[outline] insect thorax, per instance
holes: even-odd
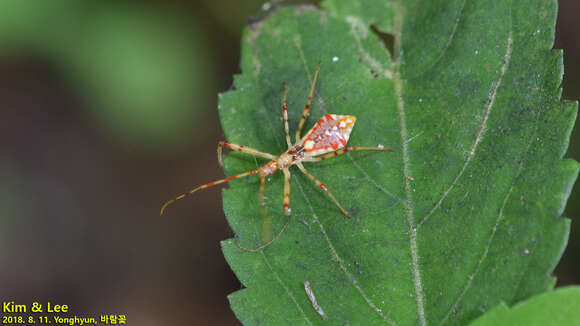
[[[304,157],[304,147],[300,145],[296,145],[291,148],[279,156],[276,161],[279,169],[288,168],[296,162],[302,160]]]
[[[279,168],[279,165],[277,161],[271,161],[259,168],[258,173],[260,176],[261,177],[265,177],[265,176],[274,174]]]

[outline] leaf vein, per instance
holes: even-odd
[[[475,269],[468,277],[468,279],[462,291],[452,306],[444,317],[439,324],[440,325],[447,321],[451,313],[456,310],[457,306],[468,290],[472,284],[473,281],[478,272],[479,272],[484,260],[486,259],[490,248],[496,233],[498,226],[501,221],[503,217],[503,212],[509,198],[513,190],[514,186],[512,185],[504,198],[504,199],[494,226],[491,233],[485,248],[477,264]]]
[[[411,264],[417,309],[418,316],[420,325],[425,326],[426,321],[423,292],[423,286],[421,278],[417,240],[417,229],[414,218],[413,207],[410,165],[410,157],[408,147],[409,140],[406,122],[406,115],[404,105],[401,76],[400,72],[401,58],[399,57],[402,33],[402,26],[403,18],[401,9],[399,8],[396,18],[394,31],[395,41],[394,51],[397,57],[394,63],[394,67],[393,82],[395,90],[397,102],[397,108],[399,117],[401,141],[403,166],[404,177],[406,198],[405,204],[407,213],[407,219],[409,227],[409,242],[411,257]]]
[[[453,311],[455,311],[458,305],[472,284],[473,280],[480,270],[484,260],[486,259],[497,230],[499,224],[503,217],[503,211],[514,188],[515,181],[522,171],[524,161],[522,158],[520,165],[509,190],[504,199],[497,218],[487,243],[474,271],[469,276],[465,286],[460,294],[450,309],[446,314],[439,324],[440,325],[447,321]],[[511,54],[512,34],[511,29],[508,37],[505,60],[500,77],[493,95],[494,99],[498,87],[505,72],[506,68],[509,63],[509,58]],[[528,151],[532,141],[530,141],[525,152]],[[537,130],[537,117],[536,122],[536,126],[534,130],[534,136]],[[529,137],[533,140],[536,137]]]
[[[440,54],[434,60],[431,64],[420,73],[412,77],[413,78],[420,76],[424,74],[431,69],[442,59],[444,55],[448,50],[455,36],[465,5],[467,0],[458,0],[462,2],[458,11],[457,16],[454,25],[446,43]]]
[[[438,202],[434,206],[420,221],[418,225],[420,226],[428,220],[436,210],[440,207],[442,203],[463,175],[475,154],[479,144],[483,138],[487,129],[487,123],[490,116],[497,93],[509,64],[512,51],[512,33],[510,29],[507,41],[506,51],[504,55],[504,63],[500,71],[500,74],[496,82],[492,83],[487,103],[484,117],[465,161],[461,169],[449,187],[444,192]]]
[[[291,299],[294,303],[304,319],[309,325],[313,325],[311,321],[309,319],[305,312],[299,304],[293,294],[274,269],[273,269],[268,260],[268,258],[264,253],[263,251],[260,251],[263,257],[266,264],[279,283],[285,290],[287,294]]]
[[[384,193],[398,200],[398,201],[402,201],[403,199],[393,193],[389,191],[373,179],[370,176],[352,157],[349,152],[345,155],[348,156],[354,166],[364,175],[365,179],[366,179],[370,182],[378,189]]]
[[[321,231],[326,241],[331,253],[332,257],[338,264],[343,273],[347,276],[350,281],[355,288],[370,307],[372,309],[380,315],[383,320],[387,321],[390,325],[395,326],[397,325],[393,320],[383,313],[381,309],[372,301],[361,287],[358,282],[354,275],[349,272],[345,265],[343,260],[338,254],[335,248],[327,234],[324,227],[318,218],[311,203],[306,195],[302,186],[298,180],[295,181],[300,190],[305,200],[311,211],[314,221],[318,224]]]
[[[541,111],[540,110],[536,116],[534,131],[531,137],[529,137],[530,140],[526,148],[525,153],[529,154],[530,149],[531,145],[536,138],[538,126],[539,119],[541,115]],[[530,262],[532,260],[527,260],[524,267],[521,268],[521,275],[526,275],[529,268]],[[523,276],[518,279],[515,288],[516,290],[514,294],[518,292],[520,287]],[[523,168],[524,159],[522,159],[517,173],[516,178],[520,175]],[[532,241],[532,244],[530,252],[535,252],[535,248],[537,247],[539,241]],[[545,229],[546,220],[543,220],[541,230]],[[514,298],[512,296],[512,303]]]

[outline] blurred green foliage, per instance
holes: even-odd
[[[222,26],[230,33],[238,36],[242,25],[243,27],[248,21],[249,17],[241,15],[225,15],[224,12],[232,10],[232,0],[202,0],[203,3],[212,14],[215,19],[219,21]],[[254,13],[254,15],[258,15],[261,9],[268,9],[272,6],[269,1],[259,0],[247,0],[236,2],[234,9],[237,11]]]
[[[194,140],[196,128],[201,125],[211,97],[207,93],[215,93],[211,64],[207,49],[194,22],[187,21],[171,10],[159,13],[159,8],[133,4],[103,1],[85,1],[63,0],[46,2],[7,0],[0,2],[0,46],[11,51],[30,48],[44,55],[49,55],[73,85],[83,93],[91,111],[89,117],[94,119],[104,134],[114,137],[124,145],[158,149],[184,145]]]

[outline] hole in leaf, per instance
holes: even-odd
[[[394,37],[392,34],[381,32],[375,25],[371,25],[370,28],[372,31],[374,33],[381,39],[384,45],[387,49],[391,55],[391,56],[394,60],[395,56],[394,51]]]

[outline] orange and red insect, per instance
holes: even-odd
[[[302,162],[316,162],[328,159],[352,151],[370,150],[383,151],[392,150],[381,145],[374,147],[345,147],[348,141],[356,120],[356,116],[348,115],[326,114],[301,138],[301,130],[310,112],[310,108],[320,66],[317,66],[307,101],[298,125],[294,144],[292,144],[289,131],[287,107],[286,101],[288,89],[285,85],[282,110],[286,140],[288,149],[278,156],[245,146],[224,141],[220,141],[217,148],[218,166],[222,166],[222,147],[270,160],[260,168],[215,181],[199,186],[168,201],[162,206],[160,214],[162,215],[168,205],[200,190],[243,177],[256,174],[260,177],[259,199],[261,207],[265,207],[264,198],[266,176],[274,174],[277,170],[282,170],[284,177],[283,207],[285,215],[290,216],[291,212],[290,203],[290,187],[291,181],[290,166],[295,165],[303,173],[323,190],[337,206],[345,216],[350,217],[348,213],[324,184],[305,169]]]

